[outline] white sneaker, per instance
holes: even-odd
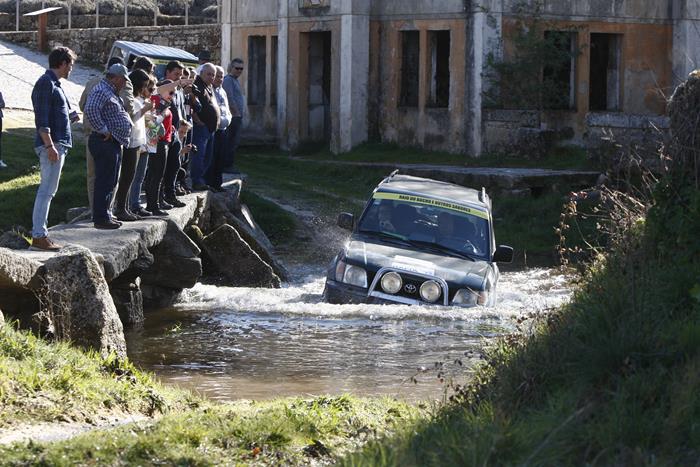
[[[6,163],[1,159],[0,160],[0,169],[3,169],[8,167]]]

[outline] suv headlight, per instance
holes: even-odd
[[[367,288],[367,275],[366,271],[362,268],[357,266],[350,265],[346,265],[344,273],[342,282],[352,285],[360,287]]]
[[[452,305],[467,306],[486,305],[488,301],[489,297],[489,293],[486,291],[475,291],[467,288],[458,290],[454,297],[452,301]]]
[[[400,291],[403,284],[401,276],[395,272],[388,272],[382,277],[381,282],[381,286],[384,291],[390,294],[395,294]]]
[[[436,301],[440,298],[442,290],[440,284],[434,281],[430,280],[423,283],[420,288],[420,295],[422,299],[426,301],[431,303]]]

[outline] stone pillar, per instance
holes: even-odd
[[[290,149],[288,138],[287,106],[288,55],[289,41],[289,9],[288,0],[279,0],[278,23],[277,80],[277,118],[278,138],[281,149],[286,150]]]
[[[696,69],[700,68],[700,4],[695,0],[673,0],[673,45],[672,50],[673,64],[674,86],[679,84],[686,80],[690,72]]]
[[[361,14],[354,14],[352,2],[348,2],[350,7],[350,13],[341,15],[340,60],[340,68],[339,145],[334,152],[347,152],[357,145],[366,141],[368,137],[368,123],[367,119],[368,103],[369,68],[369,13],[360,11]]]
[[[231,59],[232,23],[232,2],[237,0],[223,0],[221,4],[221,9],[220,13],[221,15],[221,50],[220,52],[221,62],[226,74],[227,67]]]
[[[470,32],[467,62],[469,69],[467,70],[468,86],[466,112],[467,138],[467,154],[472,157],[479,157],[482,152],[482,103],[484,60],[483,52],[484,48],[484,30],[486,23],[486,12],[478,5],[472,4],[470,27]]]

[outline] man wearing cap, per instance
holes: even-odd
[[[201,50],[198,56],[198,66],[196,70],[197,75],[201,74],[202,67],[206,64],[211,62],[211,53],[207,50]]]
[[[93,220],[95,228],[102,229],[115,229],[120,227],[121,223],[112,219],[109,214],[109,208],[118,179],[122,147],[128,144],[133,124],[119,95],[120,91],[124,88],[128,79],[128,72],[125,66],[120,64],[114,64],[108,68],[105,78],[97,84],[88,97],[85,106],[85,116],[93,130],[89,137],[89,148],[95,163],[95,183],[93,201]]]

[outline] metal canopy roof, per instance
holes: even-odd
[[[485,209],[489,209],[489,205],[485,202],[489,199],[487,197],[483,202],[480,198],[480,191],[454,184],[430,179],[399,174],[397,174],[381,182],[376,191],[383,192],[390,192],[438,198],[443,200],[480,207]]]
[[[56,7],[50,7],[31,12],[22,15],[27,17],[36,16],[43,14],[48,13],[62,9],[63,7],[58,6]]]
[[[180,49],[172,47],[137,42],[125,41],[115,41],[114,45],[126,50],[130,51],[137,55],[144,56],[166,58],[180,60],[197,63],[198,59],[195,55]]]

